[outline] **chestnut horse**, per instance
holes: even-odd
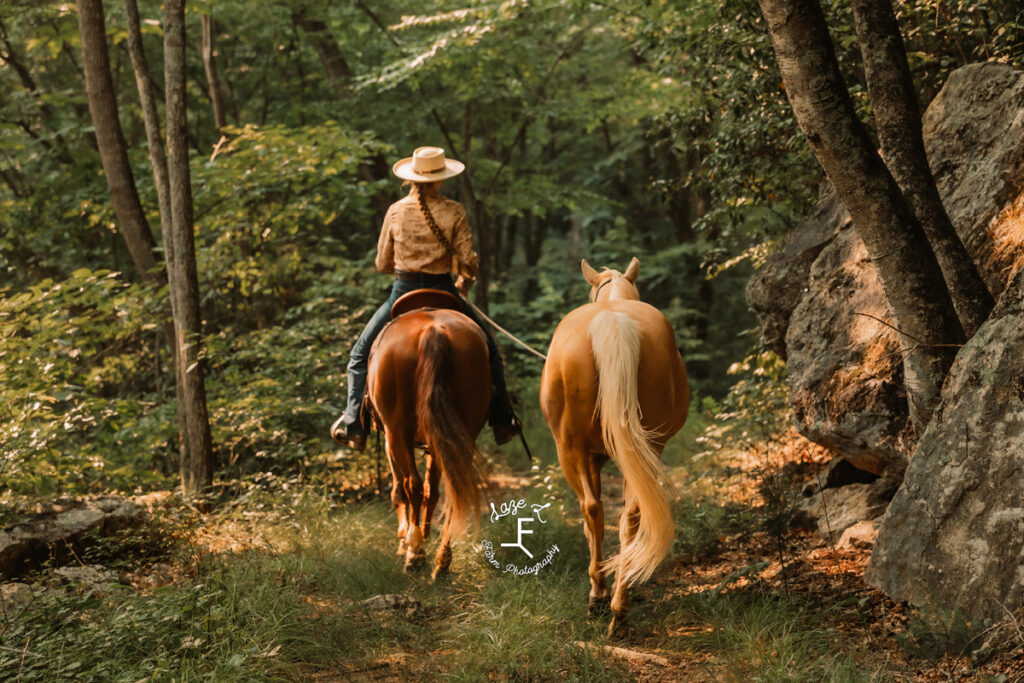
[[[609,635],[625,632],[629,585],[647,580],[670,549],[675,535],[670,506],[670,488],[660,456],[667,440],[685,424],[690,396],[685,370],[670,324],[656,308],[640,301],[635,283],[640,262],[633,257],[625,273],[607,269],[599,273],[582,260],[583,275],[591,286],[590,302],[566,315],[554,332],[541,379],[540,404],[555,441],[561,470],[580,500],[590,552],[590,612],[610,602],[612,614]],[[600,471],[610,456],[616,463],[624,478],[624,505],[619,522],[620,552],[602,563],[604,512],[601,500]],[[614,591],[610,598],[605,581],[606,573],[615,573]]]
[[[383,427],[393,480],[392,500],[397,507],[399,554],[405,556],[406,571],[424,563],[424,545],[440,493],[439,485],[442,474],[445,482],[444,526],[433,575],[435,579],[450,568],[452,541],[465,529],[468,518],[479,520],[482,477],[477,467],[476,437],[486,420],[491,393],[488,351],[483,331],[469,318],[457,310],[419,309],[399,315],[383,330],[373,346],[368,367],[368,394],[371,406]],[[426,446],[426,482],[421,478],[414,459],[414,448],[418,443]]]

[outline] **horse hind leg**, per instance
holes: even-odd
[[[622,638],[628,631],[629,586],[621,570],[616,573],[611,604],[612,618],[607,634],[609,638]],[[635,538],[639,524],[639,504],[634,501],[623,507],[619,522],[620,552],[630,544]],[[627,494],[626,499],[630,500]]]
[[[423,483],[415,466],[412,445],[409,440],[387,429],[386,435],[389,457],[391,461],[394,484],[392,492],[392,499],[396,504],[398,512],[398,554],[405,557],[404,570],[410,571],[424,564],[423,533],[419,527],[422,510],[423,496]]]
[[[409,508],[408,501],[406,498],[404,488],[399,478],[396,475],[393,480],[391,499],[396,509],[398,526],[397,531],[398,545],[396,553],[399,556],[404,556],[407,550],[406,535],[408,530]]]
[[[452,556],[451,544],[448,539],[443,540],[436,556],[435,567],[432,576],[432,581],[437,581],[449,575]]]
[[[446,577],[450,574],[450,567],[452,560],[452,541],[453,535],[452,530],[453,524],[453,520],[446,516],[441,533],[441,538],[439,548],[436,557],[435,567],[432,576],[432,581],[437,581]]]
[[[423,493],[423,483],[417,471],[413,469],[411,474],[406,477],[406,491],[410,501],[408,508],[410,512],[405,538],[406,548],[404,571],[409,572],[421,568],[425,563],[424,535],[420,525],[422,513]]]
[[[423,521],[423,535],[425,539],[429,534],[433,514],[439,499],[441,471],[436,458],[428,452],[426,460],[427,464],[427,480],[425,486],[425,507]],[[449,574],[452,556],[450,537],[446,524],[442,531],[442,540],[436,556],[435,567],[431,578],[435,581]]]
[[[590,583],[588,613],[592,615],[599,614],[605,610],[610,598],[602,565],[602,547],[604,532],[604,511],[601,499],[600,476],[601,463],[581,450],[559,447],[558,452],[559,460],[564,476],[577,495],[584,520],[584,532],[588,542],[590,561],[588,568]]]
[[[441,472],[439,464],[434,456],[429,451],[425,454],[427,477],[424,487],[424,510],[422,524],[422,534],[425,539],[429,537],[433,515],[440,496],[440,484]]]

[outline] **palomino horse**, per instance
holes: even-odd
[[[590,552],[590,612],[610,601],[604,574],[615,572],[614,590],[610,602],[613,617],[608,634],[621,634],[626,628],[629,585],[648,579],[673,544],[674,528],[669,502],[669,486],[659,457],[667,440],[681,428],[688,414],[689,390],[682,359],[675,345],[673,328],[657,309],[641,301],[634,283],[639,271],[639,261],[634,257],[625,273],[607,269],[598,274],[584,259],[582,273],[591,286],[590,303],[569,312],[554,332],[541,379],[540,404],[555,441],[562,472],[580,500]],[[600,471],[610,456],[624,476],[624,506],[619,520],[620,554],[602,562],[604,512],[601,500]]]
[[[406,571],[424,562],[424,543],[430,532],[431,517],[438,501],[440,477],[444,478],[446,489],[444,510],[445,520],[433,578],[448,571],[451,560],[451,542],[465,529],[467,518],[479,519],[482,478],[477,468],[475,439],[486,420],[491,393],[488,351],[483,331],[461,311],[438,309],[414,309],[397,316],[381,333],[373,347],[368,366],[368,394],[372,407],[384,428],[386,446],[393,477],[392,501],[397,506],[399,554],[405,556]],[[421,478],[414,459],[415,444],[426,444],[427,482]],[[419,290],[397,300],[392,313],[408,307],[406,298],[422,295]],[[449,296],[457,307],[455,297],[433,290],[434,306],[438,296]]]

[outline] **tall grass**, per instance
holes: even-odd
[[[654,605],[645,617],[644,627],[663,635],[659,644],[666,649],[703,661],[704,670],[717,681],[828,681],[843,682],[888,680],[879,673],[863,670],[852,654],[858,646],[825,624],[818,610],[803,604],[796,598],[783,598],[754,587],[741,590],[723,591],[712,589],[701,592],[675,596]]]
[[[456,547],[451,583],[431,584],[429,574],[405,575],[395,554],[394,514],[385,504],[348,506],[337,512],[307,500],[259,530],[273,548],[234,554],[197,554],[180,560],[198,564],[194,577],[142,594],[123,586],[98,597],[58,594],[38,598],[25,612],[1,626],[0,680],[217,680],[290,680],[319,669],[333,670],[343,677],[372,669],[389,654],[404,653],[414,670],[468,681],[494,674],[502,678],[614,680],[621,676],[573,641],[600,639],[601,625],[586,620],[585,544],[579,531],[552,520],[537,537],[537,543],[557,543],[565,550],[539,577],[502,575],[487,565],[470,541]],[[419,600],[424,608],[410,617],[369,612],[359,603],[370,596],[397,592]]]

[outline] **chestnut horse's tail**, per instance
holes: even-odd
[[[638,528],[631,542],[621,548],[619,554],[604,562],[605,570],[614,572],[628,583],[647,580],[670,549],[674,538],[674,526],[669,503],[669,487],[659,452],[652,444],[655,432],[644,427],[638,397],[638,376],[641,346],[640,331],[635,321],[625,312],[605,311],[594,316],[587,329],[598,373],[598,394],[596,412],[600,418],[604,443],[608,454],[617,464],[625,480],[625,509],[630,509],[635,502],[639,510]]]
[[[466,427],[454,404],[451,389],[455,371],[452,344],[447,335],[437,327],[430,327],[421,334],[418,348],[419,358],[415,378],[417,403],[416,408],[420,431],[424,436],[430,453],[439,461],[446,487],[444,512],[451,525],[446,525],[452,540],[465,530],[467,519],[478,520],[480,515],[480,492],[483,479],[477,467],[475,440]]]

